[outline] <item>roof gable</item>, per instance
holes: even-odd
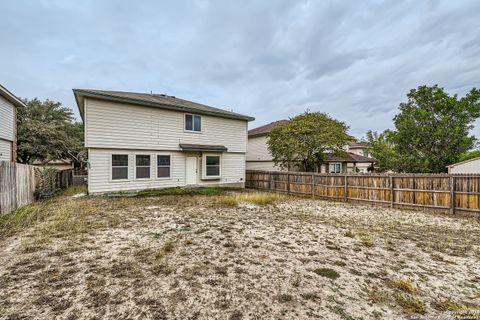
[[[5,99],[11,103],[16,107],[26,107],[25,103],[20,99],[13,94],[4,87],[1,84],[0,86],[0,96],[1,96]]]

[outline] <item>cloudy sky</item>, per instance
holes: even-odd
[[[472,87],[480,87],[480,1],[417,1],[307,1],[293,0],[249,1],[199,0],[195,1],[47,0],[1,0],[0,5],[0,83],[20,97],[59,100],[78,114],[71,88],[85,88],[164,93],[254,116],[256,120],[250,127],[293,116],[307,110],[324,112],[351,125],[350,133],[362,137],[368,129],[382,130],[392,126],[392,118],[408,90],[417,86],[439,84],[449,92],[463,95]]]

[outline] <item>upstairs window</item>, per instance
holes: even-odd
[[[187,114],[185,116],[185,130],[188,131],[201,132],[201,116],[197,115]]]
[[[135,163],[136,167],[136,179],[146,179],[150,178],[150,155],[135,155],[136,159]]]
[[[112,154],[111,164],[112,168],[111,167],[112,180],[124,180],[128,179],[128,155],[126,154]]]
[[[171,155],[158,155],[157,158],[157,178],[170,178]]]
[[[218,155],[206,155],[204,158],[205,168],[204,166],[205,178],[219,178],[221,175],[221,157]]]
[[[341,173],[342,168],[342,164],[340,163],[331,163],[329,166],[329,173]]]

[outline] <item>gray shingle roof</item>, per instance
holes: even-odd
[[[164,94],[136,93],[130,92],[84,89],[73,89],[75,95],[80,109],[81,109],[78,99],[79,96],[88,97],[134,104],[173,110],[196,113],[243,120],[252,121],[255,119],[249,116],[213,107],[168,95]]]
[[[282,119],[284,120],[279,120],[250,130],[248,132],[248,136],[251,136],[249,137],[264,135],[270,132],[275,127],[281,124],[286,123],[290,120],[288,120]]]

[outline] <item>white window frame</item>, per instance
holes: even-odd
[[[115,152],[111,152],[113,153],[109,153],[109,178],[110,182],[123,182],[130,181],[130,155],[129,153]],[[127,178],[125,179],[113,179],[113,164],[112,157],[115,155],[126,155],[127,157]],[[118,166],[121,167],[126,167],[124,166]]]
[[[222,175],[222,155],[220,154],[205,153],[202,157],[202,179],[204,180],[213,179],[221,179]],[[215,176],[207,176],[207,169],[206,171],[207,165],[207,157],[211,157],[212,156],[219,157],[219,175]]]
[[[133,162],[134,160],[134,179],[137,180],[151,180],[152,178],[152,155],[147,153],[136,153],[135,152]],[[140,155],[145,156],[149,156],[150,158],[149,173],[149,178],[137,178],[137,170],[136,157]],[[137,166],[140,167],[147,167],[145,166]]]
[[[189,113],[185,113],[184,116],[184,122],[183,129],[184,127],[184,132],[192,133],[196,133],[198,134],[202,133],[203,130],[202,117],[201,115]],[[193,116],[192,117],[192,130],[188,130],[186,127],[186,119],[187,115]],[[196,131],[194,130],[195,126],[195,116],[200,117],[200,131]]]
[[[336,162],[332,163],[329,163],[329,168],[328,172],[330,173],[341,173],[343,168],[342,167],[342,163],[340,162]],[[339,165],[340,167],[339,171],[337,172],[336,170],[336,166]],[[333,165],[334,167],[334,171],[331,170],[331,166]]]
[[[158,180],[163,180],[172,179],[172,165],[173,161],[172,160],[173,158],[171,154],[165,153],[159,153],[155,154],[155,179]],[[158,163],[158,156],[169,156],[170,158],[170,162],[169,169],[170,167],[169,173],[169,177],[158,177],[158,170],[159,166]],[[163,166],[161,167],[165,167],[167,166]]]

